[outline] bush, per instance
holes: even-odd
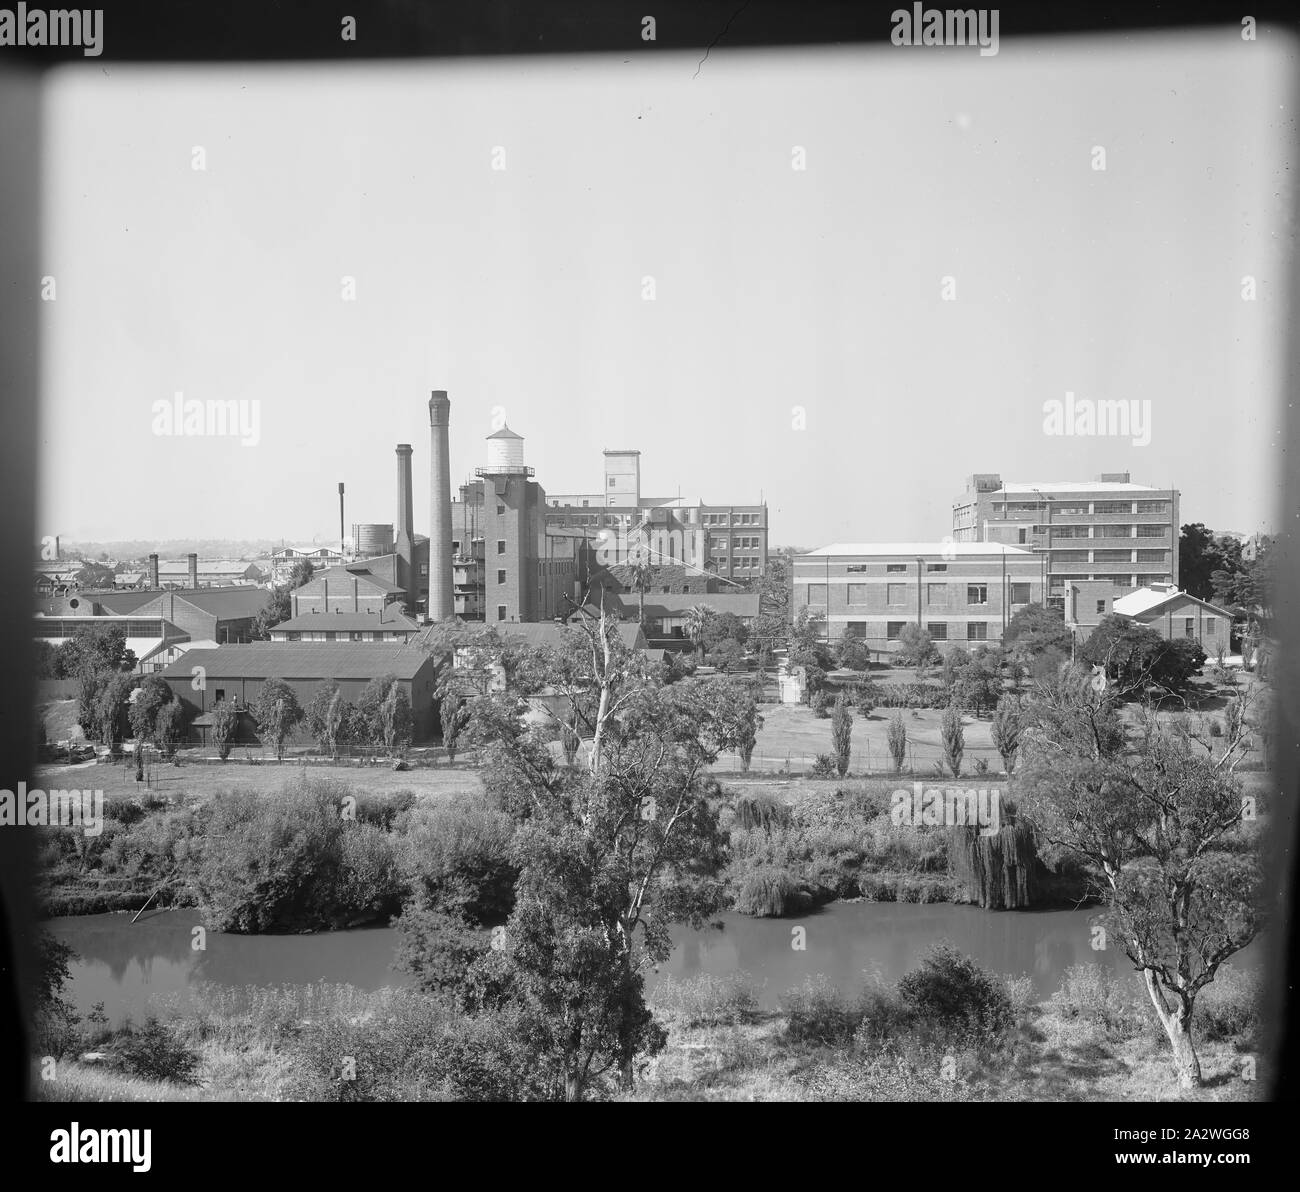
[[[1053,1010],[1062,1017],[1102,1027],[1110,1038],[1119,1040],[1135,1037],[1143,1032],[1151,1015],[1143,1015],[1141,1003],[1131,984],[1123,982],[1111,967],[1097,963],[1070,966],[1065,972],[1060,988],[1051,996],[1050,1003]]]
[[[880,689],[876,684],[868,682],[858,685],[853,694],[853,703],[856,710],[864,719],[869,717],[880,704],[882,698]]]
[[[1013,1024],[1011,1000],[1002,981],[984,970],[947,943],[933,946],[923,959],[920,968],[906,974],[898,983],[900,999],[917,1019],[941,1036],[962,1038],[973,1036],[983,1039],[999,1035]]]
[[[1258,1036],[1261,1025],[1262,982],[1258,973],[1230,968],[1221,968],[1211,983],[1204,987],[1197,999],[1194,1014],[1195,1027],[1206,1041],[1235,1040],[1250,1043]]]
[[[403,874],[413,889],[437,900],[453,890],[458,892],[471,923],[505,918],[513,905],[516,870],[508,855],[515,825],[508,815],[488,805],[481,796],[462,796],[449,803],[417,808],[397,824],[401,835],[398,852]]]
[[[652,1008],[682,1027],[734,1025],[748,1021],[757,1008],[758,1002],[753,980],[746,972],[732,972],[721,976],[705,973],[681,980],[666,975],[653,987],[648,1000]]]
[[[812,899],[794,875],[788,869],[766,866],[758,866],[744,875],[734,907],[740,913],[760,917],[779,917],[805,909],[811,904]]]
[[[774,827],[783,827],[789,824],[791,817],[790,807],[776,796],[766,791],[761,791],[755,794],[743,794],[735,800],[735,821],[738,826],[748,831],[760,829],[770,833]]]
[[[407,788],[399,791],[379,793],[362,790],[356,793],[355,817],[358,822],[373,825],[387,831],[392,829],[399,816],[411,810],[416,805],[416,794]]]
[[[833,777],[837,775],[837,763],[835,757],[830,754],[819,754],[814,760],[811,770],[812,777]]]
[[[824,688],[818,688],[809,696],[809,705],[815,717],[821,719],[829,718],[831,701]]]
[[[147,1019],[143,1027],[135,1028],[128,1024],[112,1037],[106,1048],[109,1053],[112,1066],[128,1074],[150,1080],[170,1082],[183,1085],[197,1085],[196,1071],[200,1062],[199,1054],[176,1035],[172,1029],[151,1015]]]
[[[863,1017],[862,1008],[852,1003],[822,975],[818,973],[782,997],[782,1007],[786,1015],[785,1038],[792,1043],[821,1046],[840,1047],[850,1045]]]

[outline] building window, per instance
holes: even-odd
[[[301,633],[297,631],[288,631],[285,639],[291,642],[296,642],[301,640]]]
[[[899,640],[902,628],[905,623],[900,621],[889,621],[886,627],[886,635],[888,641],[895,641]]]
[[[503,584],[506,582],[506,569],[497,569],[497,584]]]
[[[1031,585],[1027,582],[1011,582],[1010,587],[1011,596],[1010,598],[1012,605],[1029,603],[1031,598]]]
[[[967,587],[967,605],[982,605],[988,603],[988,590],[986,584],[969,584]]]
[[[1107,601],[1104,599],[1098,599],[1096,602],[1096,614],[1104,614],[1106,610]]]
[[[932,622],[927,624],[927,630],[933,642],[947,641],[947,636],[948,624],[945,622]]]
[[[1167,552],[1163,550],[1138,550],[1137,555],[1137,561],[1140,563],[1148,563],[1165,564],[1167,561]]]
[[[845,635],[865,640],[866,636],[866,621],[850,621],[846,623]]]
[[[1205,619],[1205,633],[1208,635],[1214,635],[1217,631],[1217,618],[1208,615]]]
[[[826,583],[810,583],[808,586],[808,596],[807,603],[811,604],[816,603],[825,604],[827,587]]]
[[[350,631],[350,640],[353,642],[360,642],[364,640],[364,631]]]
[[[864,583],[849,583],[847,586],[847,599],[849,604],[863,604],[867,603],[867,593],[868,585]]]
[[[1089,538],[1088,526],[1053,526],[1052,531],[1052,541],[1067,539]]]
[[[887,586],[887,604],[891,606],[902,605],[906,603],[907,589],[909,585],[901,583],[889,583]]]
[[[1162,525],[1138,525],[1137,530],[1137,537],[1142,538],[1147,538],[1164,537],[1169,531],[1169,527]]]
[[[967,623],[967,641],[983,641],[987,640],[987,623],[982,621]]]
[[[927,573],[945,572],[949,569],[946,563],[928,563],[925,568]]]
[[[583,499],[582,504],[583,507],[589,507],[590,504],[589,499]]]
[[[849,573],[865,573],[867,570],[867,564],[849,564],[845,570]]]
[[[1094,514],[1129,514],[1132,510],[1132,501],[1099,501],[1094,503]]]
[[[1184,635],[1190,639],[1195,636],[1195,617],[1186,617],[1184,620]]]
[[[426,577],[427,577],[428,573],[428,563],[423,563],[420,567],[420,575]]]
[[[1167,514],[1167,509],[1166,503],[1162,501],[1139,501],[1137,504],[1137,512],[1140,514]]]
[[[1115,550],[1095,550],[1092,561],[1098,563],[1131,562],[1131,553],[1127,550]]]
[[[506,512],[504,503],[498,502],[496,508],[497,515],[502,515]]]
[[[907,569],[907,565],[902,563],[890,563],[886,565],[886,573],[905,573]]]
[[[506,552],[506,540],[497,540],[497,551],[496,553],[500,555]]]
[[[943,583],[927,583],[926,588],[926,603],[930,605],[946,605],[946,593],[947,585]]]
[[[506,617],[506,605],[497,605],[497,621],[505,621]]]
[[[216,689],[215,696],[215,702],[219,703],[223,701],[225,696],[225,693],[224,689]]]

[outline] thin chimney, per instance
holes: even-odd
[[[198,589],[199,585],[198,580],[198,557],[197,553],[189,553],[187,557],[189,566],[189,585],[191,589]]]
[[[149,581],[151,590],[157,590],[160,588],[159,575],[159,556],[155,553],[149,554]]]

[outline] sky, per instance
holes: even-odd
[[[1018,41],[1003,35],[997,56],[930,47],[727,52],[671,53],[334,67],[268,66],[175,69],[74,63],[48,76],[42,265],[56,292],[43,306],[40,533],[76,540],[215,538],[336,541],[338,481],[347,484],[347,523],[396,519],[395,444],[414,444],[416,531],[428,532],[429,391],[450,392],[452,477],[485,463],[484,438],[503,421],[524,437],[525,460],[551,493],[600,489],[603,448],[640,448],[643,494],[769,505],[772,546],[940,538],[951,529],[951,503],[974,471],[1034,483],[1129,470],[1135,482],[1182,490],[1181,519],[1244,532],[1274,526],[1283,377],[1285,254],[1295,235],[1295,45],[1265,30],[1250,44],[1233,28],[1184,35]],[[1151,438],[1045,434],[1044,402],[1146,402]],[[160,433],[155,404],[183,400],[256,402],[257,443],[230,436]]]

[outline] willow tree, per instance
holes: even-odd
[[[644,1002],[644,970],[669,958],[671,924],[702,925],[721,906],[724,837],[718,822],[719,791],[707,767],[752,731],[753,702],[741,686],[723,678],[662,683],[641,652],[627,647],[604,611],[563,631],[559,646],[535,652],[516,671],[516,684],[479,702],[474,711],[474,735],[487,749],[486,785],[519,821],[512,846],[519,875],[514,908],[496,947],[470,973],[471,1005],[521,1010],[555,1071],[557,1092],[568,1100],[580,1100],[600,1072],[617,1073],[622,1088],[631,1088],[637,1056],[657,1053],[666,1037]],[[577,725],[590,746],[584,766],[562,767],[549,748],[557,725]],[[539,719],[525,695],[544,685],[551,710]]]
[[[1136,741],[1126,740],[1115,716],[1113,692],[1078,668],[1070,668],[1025,708],[1030,724],[1021,738],[1020,810],[1042,838],[1083,858],[1095,873],[1107,908],[1106,925],[1142,978],[1149,998],[1168,1039],[1179,1084],[1187,1090],[1201,1085],[1201,1071],[1191,1028],[1196,999],[1230,957],[1253,941],[1262,924],[1261,866],[1254,843],[1242,822],[1251,809],[1233,770],[1248,743],[1239,727],[1218,744],[1150,717]]]

